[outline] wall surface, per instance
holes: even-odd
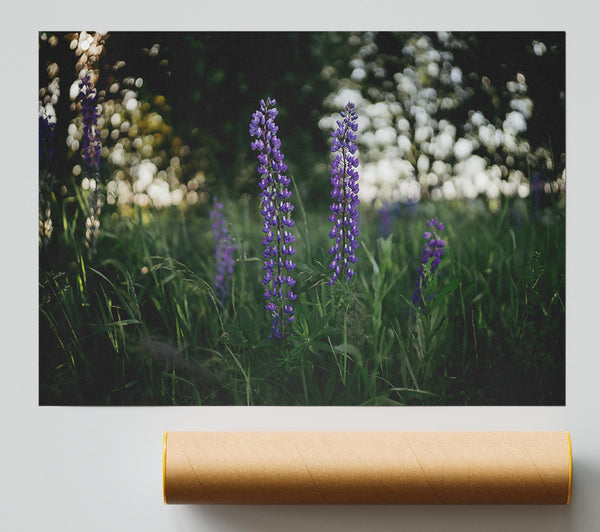
[[[2,258],[0,265],[1,300],[0,315],[2,365],[0,393],[2,467],[0,529],[10,531],[103,531],[107,530],[174,531],[361,531],[365,530],[474,531],[595,531],[600,527],[600,427],[597,390],[600,367],[597,337],[599,292],[596,269],[598,243],[596,214],[600,190],[596,157],[600,111],[597,96],[599,74],[586,63],[597,63],[597,8],[583,0],[534,2],[506,1],[496,13],[491,5],[474,2],[397,4],[397,19],[378,16],[377,0],[356,10],[352,2],[303,2],[299,13],[281,2],[223,3],[218,8],[194,7],[191,12],[181,3],[121,5],[114,1],[87,7],[84,17],[77,4],[59,1],[36,8],[32,2],[19,2],[1,22],[2,120],[0,147],[4,164],[3,182],[23,193],[20,201],[15,203],[13,194],[0,194]],[[246,29],[248,24],[257,29],[432,29],[567,30],[567,137],[568,171],[567,242],[567,403],[566,407],[428,408],[69,408],[37,406],[37,189],[36,168],[37,30],[47,29],[79,29],[82,24],[99,29]],[[573,442],[574,480],[570,507],[515,506],[346,506],[214,506],[164,506],[162,499],[162,438],[164,430],[570,430]],[[15,139],[25,140],[15,152]]]

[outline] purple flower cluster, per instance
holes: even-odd
[[[442,230],[446,227],[436,218],[427,221],[427,227],[431,229],[424,232],[423,237],[427,242],[421,257],[421,264],[418,270],[418,277],[415,286],[415,290],[412,297],[412,301],[415,306],[422,306],[424,302],[423,299],[423,294],[426,287],[426,279],[429,274],[433,275],[441,262],[441,257],[443,253],[445,245],[445,241],[439,237],[437,232]],[[434,294],[430,294],[429,301],[433,298]],[[438,277],[440,272],[437,272]]]
[[[216,272],[214,282],[216,296],[223,306],[225,305],[229,291],[229,287],[233,276],[234,263],[233,254],[237,247],[233,243],[224,218],[222,213],[223,205],[213,197],[213,207],[210,213],[210,218],[212,222],[212,228],[215,245],[215,250]]]
[[[357,148],[354,143],[358,126],[355,105],[349,102],[341,113],[342,120],[337,121],[338,128],[333,133],[332,153],[338,152],[331,164],[332,203],[330,209],[329,221],[334,225],[328,236],[336,242],[328,252],[334,257],[329,266],[333,273],[328,284],[333,285],[339,276],[345,272],[348,284],[355,272],[350,265],[357,262],[355,251],[358,246],[357,238],[359,234],[358,222],[359,188],[358,181],[359,175],[356,169],[360,162],[355,155]]]
[[[98,132],[98,109],[97,105],[96,92],[92,85],[89,74],[81,79],[79,84],[81,99],[81,107],[83,124],[82,155],[90,177],[99,175],[101,164],[101,144]]]
[[[41,114],[39,118],[39,215],[40,243],[47,244],[52,233],[51,202],[51,197],[54,186],[54,145],[55,123],[50,121],[46,114]]]
[[[54,163],[54,143],[55,123],[51,122],[45,114],[41,114],[39,117],[39,160],[40,168],[44,168],[52,171]]]
[[[280,340],[284,338],[286,325],[294,321],[294,312],[292,303],[298,296],[291,290],[296,282],[290,274],[296,265],[290,258],[295,252],[293,245],[295,237],[289,230],[295,225],[290,216],[294,209],[289,200],[291,192],[288,188],[291,180],[286,176],[287,166],[283,160],[285,155],[280,151],[281,142],[277,136],[278,128],[274,122],[278,112],[275,106],[277,100],[268,98],[260,101],[260,110],[253,113],[249,129],[250,136],[257,138],[251,142],[251,149],[258,151],[258,167],[261,204],[260,212],[264,216],[263,231],[264,235],[263,242],[264,272],[263,283],[265,287],[264,296],[266,300],[265,308],[272,316],[270,339]]]
[[[85,243],[92,253],[96,253],[96,243],[98,239],[100,230],[100,216],[103,200],[100,185],[101,153],[101,143],[98,128],[98,110],[96,93],[88,73],[79,82],[83,128],[82,143],[82,155],[87,171],[87,175],[90,182],[91,193],[88,198],[89,212],[86,221]]]
[[[386,200],[377,212],[378,218],[378,231],[379,237],[386,239],[391,235],[392,231],[392,208]]]

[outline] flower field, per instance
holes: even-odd
[[[263,405],[480,404],[564,404],[565,324],[564,207],[557,205],[533,220],[524,201],[507,202],[495,216],[477,202],[469,204],[422,205],[414,214],[401,211],[392,219],[390,234],[384,239],[377,231],[377,212],[361,211],[361,244],[357,252],[356,274],[348,285],[340,282],[330,287],[329,223],[326,212],[316,212],[307,204],[298,204],[296,230],[296,283],[295,318],[285,339],[270,340],[271,320],[264,303],[261,220],[255,205],[223,200],[235,246],[232,282],[224,306],[214,285],[216,270],[214,243],[209,215],[189,215],[175,209],[149,213],[139,211],[127,219],[107,215],[98,254],[91,263],[74,238],[61,244],[49,270],[40,272],[40,402],[52,404],[211,404]],[[422,309],[412,303],[425,238],[426,220],[434,216],[444,220],[446,245],[442,260],[427,289],[436,296]]]
[[[552,150],[539,150],[534,161],[528,143],[518,144],[522,122],[532,114],[522,88],[508,89],[510,104],[500,137],[490,124],[467,128],[452,150],[440,151],[450,127],[447,119],[432,121],[440,134],[426,133],[424,112],[403,103],[415,116],[414,143],[403,156],[382,146],[390,134],[401,147],[406,118],[389,126],[382,101],[370,106],[357,88],[340,90],[329,102],[329,114],[318,121],[325,134],[303,161],[296,146],[305,138],[291,127],[284,95],[265,94],[256,99],[254,111],[242,114],[245,125],[227,129],[231,152],[239,161],[235,177],[210,177],[209,168],[228,168],[217,163],[220,146],[206,133],[193,151],[174,135],[165,98],[125,89],[121,100],[108,98],[116,85],[114,68],[107,70],[104,92],[91,49],[101,56],[105,41],[84,33],[63,39],[80,55],[68,125],[54,109],[60,91],[50,83],[40,99],[39,404],[51,405],[564,405],[565,401],[565,171],[558,171]],[[387,179],[385,157],[408,164],[409,174]],[[504,140],[504,148],[481,143],[488,133]],[[55,143],[60,125],[69,150]],[[452,69],[448,77],[457,87],[463,79]],[[131,78],[133,87],[143,87],[143,80]],[[413,74],[405,70],[399,88]],[[470,123],[483,120],[470,113]],[[423,109],[438,110],[430,101]],[[158,47],[144,53],[158,56]],[[431,99],[429,86],[421,91]],[[379,152],[369,142],[380,142]]]

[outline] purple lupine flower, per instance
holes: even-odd
[[[234,263],[233,254],[237,247],[233,243],[224,218],[222,213],[223,205],[213,197],[213,208],[210,213],[210,218],[212,222],[212,228],[215,245],[215,254],[216,270],[214,284],[216,296],[224,307],[229,292],[229,288],[233,275]]]
[[[291,303],[297,296],[292,290],[296,282],[290,274],[296,266],[290,257],[296,252],[293,246],[296,237],[289,230],[295,225],[290,216],[294,208],[290,203],[291,191],[287,188],[291,180],[286,176],[287,166],[283,160],[285,155],[280,151],[281,142],[277,136],[278,128],[274,123],[278,112],[275,107],[276,99],[260,100],[260,109],[253,114],[249,128],[250,136],[257,138],[251,142],[251,148],[259,152],[257,157],[259,162],[257,170],[261,177],[259,181],[261,204],[260,212],[264,216],[263,231],[264,285],[265,308],[272,315],[272,325],[269,337],[276,340],[284,339],[286,326],[294,320],[294,311]]]
[[[41,168],[45,168],[52,169],[54,165],[54,136],[56,123],[50,121],[49,117],[43,112],[39,117],[39,163]]]
[[[83,126],[82,149],[82,155],[90,176],[99,174],[101,163],[101,144],[98,129],[98,109],[97,105],[96,92],[91,82],[89,73],[81,79],[79,84],[81,99],[81,106]]]
[[[392,208],[389,203],[390,202],[385,201],[381,207],[377,212],[378,218],[378,231],[379,237],[386,239],[391,235],[392,231]]]
[[[100,216],[103,200],[100,185],[101,153],[101,145],[98,128],[98,109],[95,89],[92,84],[90,75],[86,74],[80,81],[79,85],[80,91],[83,128],[82,143],[82,155],[87,171],[87,175],[90,182],[91,194],[88,199],[89,211],[85,224],[86,228],[86,246],[94,252],[100,229]]]
[[[540,208],[540,202],[544,188],[545,182],[545,178],[542,171],[534,170],[531,175],[530,187],[532,200],[532,214],[534,218],[536,217],[538,212]]]
[[[50,120],[48,116],[44,113],[39,115],[39,161],[40,183],[40,191],[50,195],[52,192],[54,181],[54,137],[56,124]]]
[[[438,235],[437,231],[442,231],[445,227],[442,222],[439,222],[437,217],[426,221],[429,230],[424,231],[423,238],[427,241],[421,257],[421,264],[419,267],[417,280],[415,284],[415,290],[412,297],[412,301],[415,306],[423,306],[424,300],[424,294],[426,287],[427,277],[434,274],[441,261],[441,257],[443,253],[445,245],[445,241]],[[429,301],[433,298],[435,294],[430,294]],[[439,270],[437,273],[439,277]]]
[[[328,236],[336,241],[329,252],[334,258],[329,266],[333,272],[328,284],[333,285],[338,277],[345,273],[348,283],[355,273],[351,265],[357,262],[355,251],[358,246],[357,238],[359,234],[358,222],[359,188],[358,181],[359,175],[356,169],[360,163],[356,154],[357,148],[354,143],[358,126],[355,105],[349,102],[341,113],[342,120],[337,120],[338,128],[332,133],[333,139],[332,152],[338,152],[331,164],[332,203],[330,209],[329,221],[334,225]]]
[[[55,125],[44,112],[39,117],[39,230],[40,244],[47,244],[53,231],[51,213],[51,197],[54,186],[54,143]]]

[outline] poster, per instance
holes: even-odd
[[[39,405],[503,406],[565,405],[566,257],[566,52],[564,32],[39,32]]]

